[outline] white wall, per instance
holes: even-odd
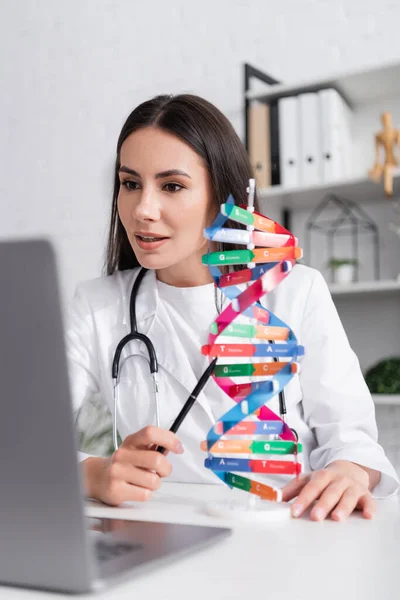
[[[63,295],[69,299],[77,281],[99,275],[102,263],[111,193],[111,173],[116,141],[123,121],[136,104],[156,94],[188,91],[205,96],[225,112],[242,135],[242,64],[246,61],[286,82],[323,75],[328,72],[377,64],[400,57],[400,38],[398,31],[400,3],[383,0],[378,11],[374,0],[331,1],[289,0],[269,1],[207,0],[197,3],[185,0],[142,2],[127,0],[70,0],[66,3],[47,0],[1,0],[0,5],[0,166],[0,237],[46,234],[54,240],[61,256]]]
[[[131,0],[74,0],[59,3],[51,0],[0,0],[0,238],[45,235],[54,240],[60,256],[63,299],[69,299],[78,281],[98,276],[101,270],[112,188],[112,166],[116,142],[123,120],[138,103],[156,94],[190,92],[204,96],[225,112],[242,136],[242,63],[247,62],[285,82],[322,76],[337,71],[377,65],[400,58],[400,2],[394,0],[356,0],[255,0],[251,1],[225,0],[135,2]]]

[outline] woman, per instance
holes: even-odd
[[[122,444],[110,458],[84,457],[82,464],[87,494],[113,506],[127,500],[147,500],[165,476],[174,481],[215,482],[217,478],[203,466],[204,458],[199,446],[216,419],[232,406],[232,402],[211,379],[176,435],[167,431],[209,361],[200,353],[210,326],[221,309],[221,297],[216,297],[212,276],[200,260],[208,247],[202,231],[212,222],[230,193],[237,203],[246,203],[246,188],[252,175],[246,151],[228,120],[213,105],[193,95],[159,96],[137,107],[126,120],[118,140],[111,221],[107,257],[107,276],[79,286],[71,307],[68,334],[68,351],[76,410],[90,395],[98,393],[113,411],[112,359],[118,343],[130,331],[129,300],[132,288],[141,266],[148,269],[139,287],[136,300],[137,330],[151,338],[159,359],[160,427],[155,426],[157,415],[145,345],[135,340],[122,352],[117,422]],[[262,301],[296,332],[299,341],[306,349],[300,372],[286,388],[287,421],[297,431],[304,448],[305,475],[288,482],[283,491],[283,500],[297,498],[292,507],[293,516],[299,516],[314,503],[310,517],[319,521],[328,516],[341,521],[357,507],[370,519],[376,510],[372,494],[383,496],[396,492],[398,477],[378,444],[373,403],[322,276],[315,270],[298,264],[286,279]],[[156,446],[164,446],[169,452],[167,456],[154,451]],[[277,399],[269,405],[278,413]]]

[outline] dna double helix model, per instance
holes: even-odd
[[[299,359],[304,353],[304,348],[298,344],[294,331],[258,301],[272,290],[289,275],[298,258],[302,258],[302,251],[297,245],[297,240],[290,232],[274,221],[254,211],[255,180],[250,179],[247,205],[236,205],[232,196],[228,198],[211,226],[203,231],[209,242],[208,253],[202,256],[202,262],[207,265],[216,285],[231,302],[211,325],[207,344],[202,347],[202,353],[212,359],[219,357],[213,372],[213,380],[233,401],[233,407],[220,417],[210,430],[201,448],[207,452],[205,466],[230,487],[237,488],[266,500],[277,502],[282,500],[282,489],[260,482],[260,474],[287,475],[299,476],[301,469],[299,456],[303,449],[295,431],[286,423],[285,414],[277,414],[267,406],[272,398],[279,394],[299,370]],[[221,252],[210,252],[210,241],[244,245],[244,249]],[[246,228],[223,228],[228,219],[243,224]],[[230,265],[246,265],[241,270],[233,270]],[[229,266],[224,274],[217,266]],[[239,286],[246,283],[244,292]]]

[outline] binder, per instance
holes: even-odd
[[[270,142],[271,180],[271,186],[280,185],[281,181],[280,162],[280,154],[279,131],[279,114],[278,101],[273,101],[270,105]]]
[[[300,182],[299,161],[300,157],[299,136],[299,104],[297,96],[278,99],[279,127],[280,165],[281,183],[283,187],[288,188],[298,187]]]
[[[320,105],[321,123],[321,141],[322,173],[324,182],[330,182],[340,180],[345,178],[351,174],[351,155],[350,110],[341,95],[334,88],[330,88],[318,92]]]
[[[271,185],[270,137],[270,124],[269,105],[258,103],[252,103],[249,108],[249,156],[258,188],[265,188]]]
[[[348,178],[353,177],[353,139],[352,130],[353,114],[352,110],[343,98],[342,101],[342,105],[344,113],[344,150],[343,154],[344,164],[344,176]]]
[[[300,181],[302,185],[310,185],[322,182],[321,140],[319,101],[317,93],[311,92],[299,95],[300,133]]]

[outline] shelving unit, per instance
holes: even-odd
[[[263,207],[271,203],[278,206],[283,212],[283,220],[289,221],[288,211],[315,207],[325,193],[329,192],[344,196],[362,204],[384,199],[383,185],[374,183],[367,176],[368,169],[372,166],[374,148],[373,133],[380,129],[381,125],[379,120],[382,104],[387,104],[387,108],[398,115],[397,119],[400,120],[400,62],[394,62],[368,69],[338,73],[322,79],[311,80],[285,85],[269,76],[245,64],[245,115],[246,147],[248,147],[248,110],[251,102],[269,103],[280,98],[296,95],[307,92],[314,92],[333,87],[344,97],[354,112],[354,132],[357,142],[353,152],[357,157],[353,177],[341,181],[323,182],[316,185],[287,189],[277,186],[257,190]],[[263,91],[253,91],[249,90],[251,77],[268,85]],[[400,195],[400,168],[395,174],[394,196]],[[368,152],[366,152],[366,140],[368,140]],[[396,99],[394,108],[392,98]]]
[[[332,296],[338,296],[364,294],[386,294],[395,293],[400,294],[400,281],[396,280],[379,280],[377,281],[363,281],[346,284],[331,284],[329,286]],[[399,311],[400,309],[400,297],[399,299]]]
[[[372,394],[372,397],[376,405],[385,405],[400,406],[400,395],[396,394]]]
[[[283,85],[278,83],[260,92],[247,91],[246,96],[248,100],[258,100],[262,102],[266,102],[307,92],[319,91],[331,87],[337,90],[347,101],[353,109],[392,96],[400,95],[400,62],[393,62],[363,70],[356,70],[334,74],[324,79],[301,81],[296,84]]]
[[[274,186],[257,190],[262,208],[266,208],[271,202],[275,206],[288,210],[305,209],[311,209],[315,207],[327,191],[364,205],[379,201],[388,201],[385,197],[382,184],[377,184],[367,177],[355,177],[350,179],[338,181],[320,183],[312,186],[293,188],[285,188],[281,186]],[[394,195],[400,195],[400,169],[393,170],[394,178]]]
[[[287,229],[296,230],[291,221],[297,214],[299,230],[296,235],[301,238],[300,223],[307,223],[307,212],[311,212],[327,194],[334,194],[357,203],[367,211],[373,206],[389,206],[390,200],[385,197],[382,182],[377,184],[368,177],[368,170],[373,166],[375,158],[374,134],[383,127],[379,119],[384,110],[392,113],[394,126],[400,127],[400,61],[361,70],[343,72],[319,79],[300,81],[294,84],[282,84],[268,74],[263,73],[245,64],[244,97],[245,143],[248,149],[249,109],[253,102],[270,103],[284,97],[293,96],[308,92],[315,92],[328,88],[334,88],[343,96],[352,109],[352,176],[345,179],[288,189],[275,185],[265,189],[258,189],[261,210],[266,214],[272,213]],[[346,285],[332,283],[329,287],[350,342],[359,358],[364,371],[377,361],[388,356],[400,355],[400,280],[361,281]],[[378,395],[373,397],[376,404],[400,406],[400,395]],[[400,167],[394,171],[394,198],[400,198]],[[255,91],[250,89],[251,80],[262,82],[264,89]],[[385,270],[394,274],[399,271],[396,259],[394,259],[393,268]],[[381,244],[385,237],[385,232],[382,228]]]

